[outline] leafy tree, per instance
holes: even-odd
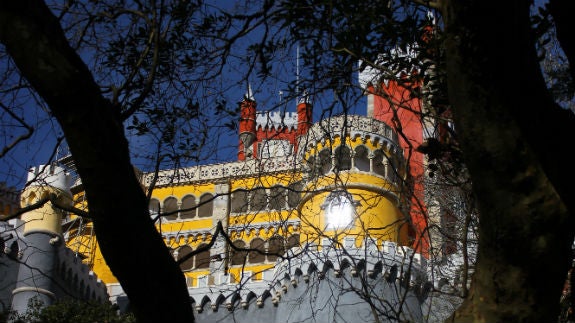
[[[16,314],[10,318],[10,322],[20,323],[70,323],[74,322],[81,323],[104,322],[113,323],[125,323],[136,322],[132,314],[119,314],[117,308],[113,305],[109,303],[86,302],[75,300],[64,300],[48,306],[44,306],[40,302],[33,300],[29,306],[28,311],[24,314],[20,315]]]

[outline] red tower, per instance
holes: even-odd
[[[272,157],[288,156],[297,153],[297,138],[302,135],[307,133],[312,123],[312,107],[307,92],[299,101],[297,107],[297,112],[267,111],[256,111],[256,102],[250,89],[248,86],[248,92],[240,103],[240,111],[239,134],[240,140],[239,145],[238,160],[259,159]]]
[[[249,85],[248,87],[248,91],[241,102],[239,103],[240,107],[239,135],[240,141],[239,145],[238,160],[245,160],[253,157],[253,147],[256,136],[256,109],[257,105],[253,97],[253,94]]]
[[[421,84],[401,80],[399,81],[391,80],[375,85],[371,84],[367,85],[368,105],[368,115],[393,127],[398,132],[400,145],[404,152],[404,156],[407,163],[409,176],[407,182],[411,195],[410,217],[413,225],[413,248],[424,255],[428,255],[430,243],[427,231],[427,212],[424,200],[424,177],[425,173],[424,162],[424,155],[416,150],[424,141],[424,127],[421,117],[421,99],[414,97],[411,92],[418,89]]]

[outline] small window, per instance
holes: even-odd
[[[198,209],[198,217],[211,217],[213,213],[213,195],[209,193],[206,193],[200,197],[200,205]]]
[[[245,190],[237,190],[232,193],[232,195],[231,208],[233,213],[244,213],[248,211],[248,192]]]
[[[195,196],[191,195],[186,195],[182,200],[180,215],[181,218],[184,219],[194,218],[196,214],[196,205]]]
[[[297,208],[301,200],[302,186],[301,182],[297,182],[289,185],[288,194],[288,206],[291,208]]]
[[[335,168],[340,171],[346,170],[350,170],[351,168],[351,152],[349,147],[345,145],[340,145],[342,146],[337,147],[335,151]]]
[[[209,249],[196,254],[195,258],[195,268],[199,269],[208,268],[209,268],[210,262],[210,251]],[[207,244],[200,244],[197,249],[199,249],[203,248]]]
[[[178,213],[177,199],[173,197],[168,197],[168,198],[164,200],[163,214],[169,214],[163,217],[169,221],[177,219]]]
[[[256,238],[251,241],[250,245],[250,249],[256,249],[260,251],[261,252],[254,251],[250,251],[249,254],[249,258],[248,258],[250,263],[259,263],[264,262],[265,258],[265,253],[264,255],[265,249],[264,242],[261,238]]]
[[[246,262],[247,255],[247,251],[244,251],[232,249],[231,252],[231,265],[244,265]],[[246,247],[246,243],[241,240],[237,240],[233,242],[233,245],[238,248],[244,248]]]
[[[153,217],[157,216],[159,214],[160,210],[160,201],[154,198],[150,200],[149,205],[150,215]]]
[[[270,238],[268,242],[268,255],[267,257],[268,261],[275,261],[280,257],[277,255],[283,255],[285,251],[284,245],[284,241],[283,237],[277,236]]]
[[[298,247],[300,244],[300,238],[299,234],[294,234],[289,237],[286,244],[286,249],[289,249],[294,247]]]
[[[329,148],[327,148],[320,151],[319,156],[319,165],[317,166],[320,170],[319,173],[323,175],[329,173],[332,167],[331,154],[331,152]]]
[[[370,163],[368,154],[368,150],[365,146],[361,145],[356,147],[355,152],[354,161],[354,165],[357,169],[361,171],[368,172],[370,171]]]
[[[266,209],[267,205],[267,201],[266,192],[265,188],[255,188],[251,193],[251,201],[250,206],[251,206],[250,210],[253,211],[262,211]]]
[[[385,166],[388,161],[387,158],[384,153],[380,150],[376,150],[375,152],[374,150],[373,167],[373,172],[384,177],[387,176],[386,166]]]
[[[313,156],[309,156],[305,161],[305,165],[309,172],[310,177],[314,177],[318,175],[318,168],[315,156],[311,155]]]
[[[270,189],[270,209],[275,210],[280,210],[285,209],[286,205],[286,198],[285,193],[286,189],[284,187],[280,186],[276,186]]]
[[[181,247],[178,250],[177,260],[179,261],[190,254],[194,250],[189,246],[185,245]],[[194,261],[193,257],[190,257],[180,264],[180,268],[183,270],[189,270],[193,269],[193,265]]]

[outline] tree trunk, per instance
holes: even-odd
[[[559,108],[548,94],[540,71],[529,21],[529,1],[475,1],[445,1],[442,10],[445,18],[448,89],[458,136],[471,177],[480,212],[478,257],[470,296],[450,320],[456,322],[555,322],[559,313],[559,299],[570,261],[574,230],[572,216],[574,196],[571,189],[573,178],[564,146],[570,142],[575,124],[572,114]]]
[[[42,1],[28,0],[0,1],[0,39],[24,76],[47,103],[62,127],[82,181],[89,205],[89,213],[92,218],[98,241],[107,263],[129,297],[131,306],[139,322],[193,322],[193,314],[183,274],[173,259],[150,218],[145,195],[136,177],[130,161],[128,146],[123,127],[113,107],[102,95],[89,70],[67,41],[58,21]]]

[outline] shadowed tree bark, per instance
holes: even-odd
[[[90,72],[79,56],[70,46],[56,18],[42,1],[25,0],[21,1],[3,1],[0,5],[0,40],[24,76],[46,102],[62,127],[74,159],[90,205],[89,214],[93,221],[97,239],[107,263],[129,297],[132,307],[139,322],[194,322],[193,314],[183,274],[170,254],[150,217],[145,195],[131,165],[126,137],[117,109],[102,95]]]
[[[575,177],[571,169],[567,150],[575,123],[574,114],[556,105],[546,89],[536,53],[534,36],[530,24],[530,1],[466,1],[444,1],[441,8],[445,22],[447,66],[449,100],[452,107],[456,130],[472,180],[480,211],[479,252],[470,296],[451,319],[456,322],[551,322],[557,320],[559,309],[559,299],[570,261],[574,231],[573,222],[574,198],[572,184]]]

